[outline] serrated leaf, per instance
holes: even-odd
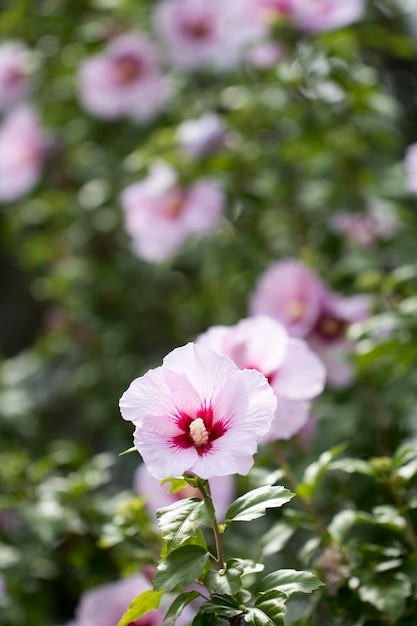
[[[117,626],[127,626],[133,622],[134,622],[142,617],[152,610],[156,610],[159,606],[160,600],[164,592],[163,590],[159,591],[155,591],[151,589],[144,592],[132,600],[127,610],[122,617]]]
[[[163,590],[172,592],[178,584],[187,585],[198,579],[209,559],[209,553],[205,551],[202,547],[194,545],[186,545],[175,550],[168,555],[164,560],[159,563],[154,580],[154,589],[157,591]]]
[[[285,603],[287,599],[286,595],[277,591],[274,591],[261,595],[257,600],[254,607],[248,607],[244,617],[245,621],[253,626],[284,626],[283,618],[286,613]]]
[[[232,558],[227,561],[227,564],[231,567],[237,566],[242,568],[242,576],[262,572],[265,566],[261,563],[258,563],[251,559],[244,559]]]
[[[267,593],[274,590],[279,591],[289,596],[295,593],[310,593],[325,584],[309,571],[299,571],[292,569],[282,569],[271,573],[261,580],[256,590],[257,593]]]
[[[305,470],[302,480],[297,489],[297,493],[303,498],[309,498],[317,489],[325,472],[334,459],[347,447],[344,443],[321,454],[318,460],[308,466]]]
[[[241,606],[238,599],[230,596],[217,594],[213,594],[210,599],[201,605],[199,610],[203,613],[215,613],[224,618],[227,619],[240,615],[244,612],[245,608]]]
[[[402,573],[398,573],[388,580],[381,578],[381,580],[375,580],[359,585],[358,592],[361,600],[369,603],[382,612],[387,614],[391,623],[395,623],[404,611],[406,600],[412,593],[412,585],[410,579]]]
[[[225,524],[227,525],[234,521],[250,521],[265,515],[267,509],[280,507],[292,499],[296,495],[281,486],[263,486],[249,492],[238,498],[231,506],[226,514]]]
[[[288,540],[292,537],[296,530],[297,529],[283,522],[279,521],[272,526],[269,531],[262,536],[260,540],[260,545],[263,556],[266,556],[274,554],[280,551],[286,544]]]
[[[172,505],[157,510],[156,516],[159,520],[159,527],[161,530],[163,539],[167,542],[168,549],[171,550],[181,545],[188,539],[197,535],[199,526],[203,523],[211,526],[212,520],[205,502],[197,498],[189,498],[173,503]]]
[[[242,586],[241,577],[243,573],[243,567],[238,563],[236,563],[229,566],[229,564],[224,570],[216,571],[211,569],[207,573],[205,580],[205,585],[210,593],[223,594],[232,596],[239,592]]]
[[[192,601],[198,597],[201,597],[201,594],[197,591],[188,591],[178,595],[176,599],[173,601],[165,615],[165,619],[170,619],[171,624],[174,624],[186,606],[190,604]]]

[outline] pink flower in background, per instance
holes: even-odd
[[[354,343],[346,337],[346,332],[350,324],[361,321],[369,317],[371,304],[369,296],[363,295],[348,297],[342,297],[330,291],[324,291],[320,314],[314,326],[307,339],[312,347],[320,356],[327,367],[328,380],[334,387],[344,387],[350,384],[354,376],[354,372],[350,357],[354,347]]]
[[[202,498],[201,493],[197,488],[189,486],[175,493],[169,493],[170,483],[165,483],[161,485],[159,481],[151,475],[144,462],[136,469],[134,480],[134,485],[137,492],[146,497],[146,506],[151,516],[155,516],[156,510],[160,508],[165,507],[181,499],[192,497]],[[226,513],[232,502],[234,493],[234,478],[230,475],[224,476],[214,476],[209,481],[212,498],[216,513],[217,519],[223,520]]]
[[[27,194],[35,186],[39,179],[49,141],[45,131],[40,125],[36,113],[27,105],[20,105],[5,117],[0,125],[0,203],[12,202]]]
[[[217,151],[224,146],[226,137],[226,127],[221,117],[213,113],[208,113],[198,119],[194,120],[188,120],[180,124],[177,130],[177,138],[182,148],[186,154],[193,158],[203,158]]]
[[[208,233],[214,229],[223,214],[224,196],[217,182],[208,178],[199,180],[186,190],[177,185],[175,171],[166,164],[160,163],[152,168],[148,177],[142,181],[128,186],[121,195],[121,202],[125,218],[125,227],[132,239],[134,252],[140,257],[151,262],[160,262],[172,256],[191,235]]]
[[[300,262],[292,259],[275,262],[264,272],[259,280],[251,299],[250,306],[250,312],[252,316],[260,314],[267,315],[281,322],[292,336],[305,337],[311,331],[320,312],[321,303],[324,287],[321,281],[310,269]]]
[[[417,143],[409,145],[406,151],[404,164],[407,178],[407,187],[412,193],[417,193]]]
[[[225,3],[221,0],[162,0],[157,6],[154,16],[155,28],[168,48],[170,60],[188,69],[197,69],[203,66],[213,66],[219,68],[228,68],[236,66],[242,59],[242,52],[248,43],[260,37],[265,32],[261,25],[249,19],[249,0],[229,0]]]
[[[152,588],[150,583],[141,573],[128,578],[93,588],[85,592],[82,596],[76,611],[76,616],[74,621],[69,626],[116,626],[127,609],[131,601],[140,594]],[[143,617],[132,623],[132,626],[161,626],[163,622],[163,613],[158,610],[152,610]]]
[[[265,42],[259,43],[250,48],[247,53],[247,57],[251,64],[261,69],[266,69],[275,65],[284,57],[284,50],[282,46],[276,42],[266,41]]]
[[[121,417],[135,424],[134,443],[150,472],[157,479],[180,476],[187,472],[194,473],[204,479],[237,473],[246,475],[252,466],[258,442],[269,430],[275,413],[276,401],[274,394],[266,379],[260,372],[253,370],[240,370],[232,360],[204,346],[191,343],[176,349],[166,356],[161,366],[134,380],[120,399]]]
[[[30,87],[29,76],[32,60],[32,54],[26,46],[20,41],[11,40],[0,44],[0,110],[4,110],[23,99],[27,94]]]
[[[348,241],[365,246],[371,246],[377,242],[390,239],[398,230],[399,224],[394,214],[390,211],[378,201],[372,201],[369,206],[368,210],[356,213],[343,212],[343,211],[336,213],[332,218],[330,224],[331,228],[334,232],[344,236]]]
[[[288,439],[304,425],[309,416],[311,400],[323,391],[326,374],[324,366],[304,340],[290,337],[283,325],[269,317],[258,316],[242,320],[236,326],[214,326],[198,337],[197,342],[231,358],[242,369],[256,369],[266,376],[277,397],[277,407],[275,417],[270,430],[264,439],[268,440],[279,439]]]
[[[78,76],[80,101],[86,110],[99,117],[111,119],[127,116],[135,120],[146,121],[156,116],[165,103],[167,96],[167,86],[158,65],[157,53],[151,42],[143,35],[126,34],[115,38],[101,53],[90,57],[81,65]]]
[[[367,318],[370,314],[370,298],[365,295],[344,298],[328,289],[314,273],[300,262],[290,259],[277,262],[270,266],[261,277],[251,299],[250,308],[251,315],[267,315],[281,322],[287,329],[290,335],[304,337],[325,363],[327,368],[327,380],[335,386],[344,387],[352,381],[353,371],[350,356],[355,345],[345,337],[350,324]]]
[[[331,30],[342,27],[358,20],[362,17],[364,10],[364,0],[291,0],[291,18],[298,27],[309,32],[319,32]]]

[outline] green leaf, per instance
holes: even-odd
[[[246,609],[246,607],[240,604],[239,599],[231,596],[217,594],[213,594],[210,599],[201,605],[199,610],[203,613],[214,613],[223,618],[228,619],[242,614]]]
[[[217,617],[215,613],[202,613],[199,611],[192,621],[192,626],[217,626],[218,622]]]
[[[412,594],[412,587],[410,579],[402,573],[397,573],[391,578],[386,580],[381,577],[381,580],[375,579],[366,583],[363,583],[359,586],[358,591],[361,600],[369,603],[382,612],[387,614],[391,623],[395,623],[405,610],[406,599]]]
[[[285,603],[287,599],[286,595],[277,591],[273,591],[262,595],[257,599],[254,607],[248,607],[244,617],[245,621],[253,626],[284,626],[283,618],[286,613]]]
[[[257,593],[267,593],[274,590],[279,591],[289,596],[295,593],[310,593],[325,584],[309,571],[299,571],[292,569],[281,569],[268,575],[261,580],[256,590]]]
[[[144,592],[132,600],[127,610],[122,617],[117,626],[127,626],[147,614],[149,611],[158,609],[161,597],[165,591],[155,591],[151,589]]]
[[[243,567],[241,563],[239,563],[237,559],[233,559],[233,561],[227,563],[225,569],[217,571],[211,569],[207,573],[205,580],[205,585],[210,593],[223,594],[232,596],[238,593],[242,586],[241,576],[243,575]]]
[[[272,526],[269,531],[262,536],[260,540],[260,546],[262,551],[262,555],[266,556],[274,554],[280,551],[286,544],[288,540],[292,537],[296,530],[294,527],[284,522],[279,521]]]
[[[350,458],[343,458],[335,461],[329,465],[329,469],[334,470],[340,470],[349,473],[358,473],[370,476],[375,476],[375,472],[370,463],[366,461],[360,459]]]
[[[258,563],[251,559],[246,559],[232,558],[227,561],[228,567],[234,567],[234,566],[242,568],[242,576],[262,572],[265,566],[261,563]]]
[[[169,608],[165,616],[165,619],[170,619],[171,624],[174,624],[186,606],[191,603],[194,599],[202,595],[197,591],[188,591],[178,595],[176,599],[172,603]]]
[[[161,486],[167,483],[171,483],[171,487],[169,489],[169,493],[176,493],[182,489],[186,489],[189,485],[187,481],[185,479],[181,478],[167,478],[160,481]]]
[[[299,494],[301,498],[309,498],[317,490],[325,472],[334,459],[344,450],[346,446],[344,443],[321,454],[318,460],[308,466],[305,470],[303,478],[297,489],[297,494]]]
[[[174,590],[178,584],[187,585],[197,580],[208,561],[210,555],[202,547],[194,545],[186,545],[175,550],[159,563],[154,580],[154,590],[159,591],[163,590],[168,591]]]
[[[163,539],[166,539],[168,550],[178,547],[188,539],[197,535],[200,524],[205,523],[210,526],[213,521],[209,513],[206,503],[198,498],[188,498],[184,500],[180,500],[167,507],[156,510],[156,516],[159,520],[159,527],[161,530]]]
[[[263,486],[249,492],[238,498],[231,506],[226,514],[225,524],[227,525],[234,521],[250,521],[265,515],[267,509],[280,507],[292,499],[295,495],[288,490],[281,486]]]

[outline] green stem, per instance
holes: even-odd
[[[213,528],[215,540],[217,555],[217,562],[220,570],[225,569],[224,557],[222,536],[222,532],[221,532],[217,521],[216,514],[214,514]],[[206,489],[199,487],[205,500],[209,497],[211,500],[211,494],[210,485],[207,479],[206,485]]]

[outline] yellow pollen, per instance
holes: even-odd
[[[306,313],[307,308],[303,302],[298,300],[294,300],[289,302],[287,306],[287,313],[291,321],[298,321],[302,319]]]
[[[206,429],[204,422],[202,418],[195,418],[191,423],[189,427],[189,432],[195,446],[200,446],[208,443],[209,435]]]

